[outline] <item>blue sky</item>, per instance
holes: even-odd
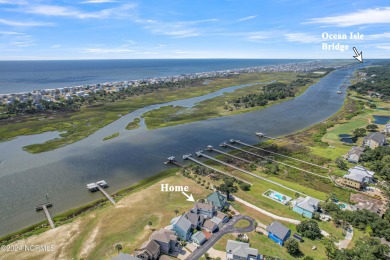
[[[363,52],[364,58],[390,58],[390,1],[321,1],[297,0],[293,1],[281,0],[266,1],[256,0],[142,0],[136,1],[114,0],[65,0],[61,1],[39,0],[0,0],[0,60],[47,59],[166,58],[350,58],[354,55],[352,50],[344,52],[320,50],[322,42],[346,44]],[[325,32],[334,34],[356,32],[366,35],[364,40],[323,40],[320,35]]]

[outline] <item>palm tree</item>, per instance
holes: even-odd
[[[118,243],[118,244],[115,245],[115,249],[118,251],[118,255],[123,248],[122,245]]]

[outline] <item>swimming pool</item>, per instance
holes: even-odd
[[[289,197],[285,195],[272,190],[269,190],[265,192],[264,191],[263,196],[264,196],[272,199],[276,201],[285,205],[286,204],[291,200],[291,197]]]

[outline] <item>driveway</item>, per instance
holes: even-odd
[[[254,219],[248,216],[240,215],[236,215],[227,223],[222,227],[221,227],[219,231],[211,236],[209,240],[206,241],[203,245],[198,248],[191,254],[187,257],[187,260],[196,260],[198,259],[208,251],[216,242],[225,235],[231,233],[245,233],[250,232],[255,230]],[[250,223],[248,227],[242,228],[235,228],[234,225],[241,220],[246,220]]]

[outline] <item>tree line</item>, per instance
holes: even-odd
[[[237,109],[254,107],[259,106],[263,106],[267,105],[269,101],[274,101],[290,97],[294,97],[298,91],[300,87],[304,86],[313,82],[311,79],[305,78],[299,78],[288,84],[279,82],[274,82],[270,84],[264,86],[258,93],[254,93],[239,97],[228,100],[224,108],[231,111]]]

